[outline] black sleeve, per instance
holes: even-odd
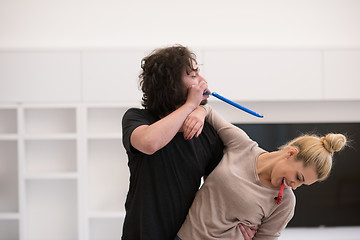
[[[146,110],[132,108],[127,110],[123,117],[122,122],[122,136],[123,144],[127,152],[137,152],[137,150],[131,146],[130,138],[133,131],[138,127],[142,125],[150,125],[152,124],[152,120],[150,115],[148,114]]]

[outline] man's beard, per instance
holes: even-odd
[[[206,105],[208,102],[208,100],[206,99],[202,101],[201,101],[200,105]]]

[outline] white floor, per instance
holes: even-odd
[[[307,228],[287,228],[283,231],[279,240],[336,240],[360,240],[360,226],[355,227],[329,227]]]

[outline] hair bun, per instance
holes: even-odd
[[[346,137],[342,134],[335,134],[331,133],[329,134],[328,134],[324,137],[321,138],[321,140],[326,150],[332,154],[335,152],[337,152],[344,148],[344,147],[346,144]]]

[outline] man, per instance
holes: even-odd
[[[193,125],[189,123],[196,137],[189,139],[185,139],[182,133],[183,124],[188,115],[198,107],[201,102],[205,102],[208,96],[203,94],[207,89],[207,82],[199,73],[195,55],[184,46],[174,46],[156,50],[142,60],[142,72],[140,76],[140,83],[143,93],[142,104],[145,109],[128,109],[123,118],[123,143],[128,155],[128,164],[130,171],[130,185],[125,205],[126,213],[123,229],[122,240],[153,239],[160,240],[174,239],[177,233],[185,219],[192,202],[200,185],[201,177],[209,175],[223,156],[223,145],[213,128],[207,123]]]

